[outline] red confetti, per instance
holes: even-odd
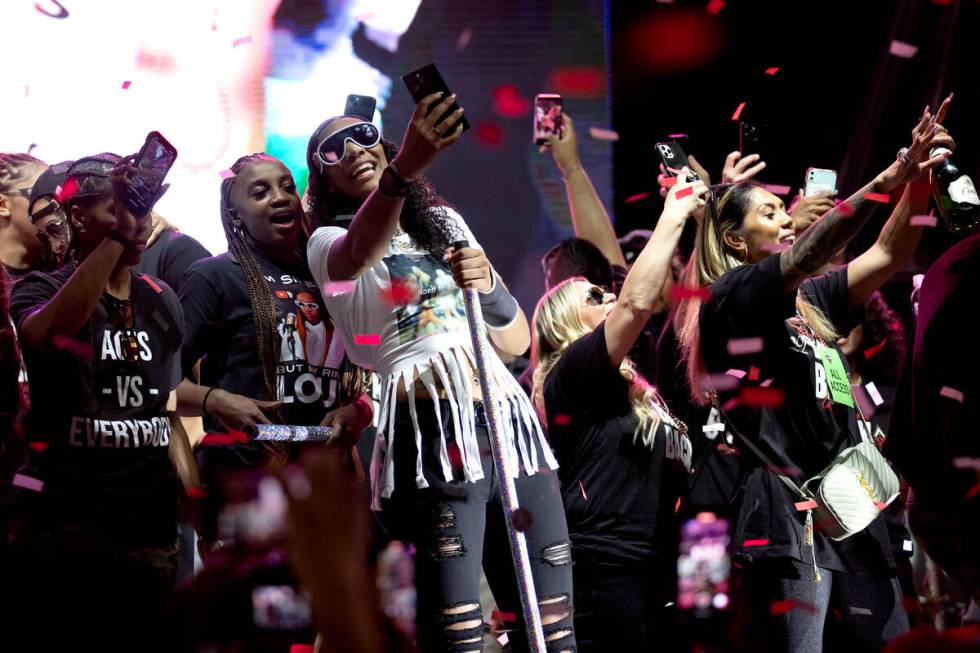
[[[648,192],[643,192],[645,193],[640,193],[632,195],[628,197],[624,200],[624,204],[628,204],[636,202],[647,198],[651,194]]]
[[[786,600],[775,601],[770,606],[770,611],[771,615],[785,614],[793,610],[796,606],[796,599],[784,599]]]
[[[252,36],[246,36],[240,37],[234,40],[232,44],[234,48],[240,47],[239,46],[252,43]]]
[[[740,396],[739,398],[744,405],[752,407],[780,408],[785,402],[785,394],[783,388],[760,387],[748,386],[740,388]]]
[[[971,499],[976,496],[980,494],[980,483],[977,483],[966,493],[965,498],[967,499]]]
[[[679,496],[678,498],[675,505],[675,513],[679,512],[681,506],[682,500]]]
[[[553,424],[560,426],[564,426],[569,424],[571,420],[570,416],[566,414],[556,414],[553,420]]]
[[[314,653],[315,650],[314,645],[306,644],[291,644],[289,651],[289,653]]]
[[[888,193],[878,193],[868,192],[864,194],[864,199],[871,201],[874,201],[882,203],[890,203],[890,197]]]
[[[887,343],[887,339],[883,339],[881,342],[874,346],[864,350],[863,355],[865,359],[869,359],[881,352]]]
[[[732,121],[738,121],[743,110],[746,104],[745,102],[741,102],[736,109],[732,117]]]
[[[207,497],[207,493],[206,489],[200,486],[193,486],[187,489],[187,496],[192,498],[199,499],[204,499]]]
[[[52,343],[55,348],[60,350],[67,351],[77,356],[84,358],[90,358],[94,356],[94,351],[91,344],[82,342],[69,337],[58,335],[52,337]]]
[[[66,180],[56,191],[55,196],[56,201],[62,206],[76,194],[78,189],[78,183],[76,178],[72,177]]]
[[[754,366],[750,366],[748,377],[749,381],[757,381],[760,376],[760,369]]]
[[[201,441],[202,444],[213,445],[228,445],[241,444],[247,442],[247,436],[243,431],[231,430],[226,433],[207,433]]]
[[[492,92],[494,107],[494,111],[503,117],[511,119],[519,118],[527,114],[530,110],[530,101],[521,95],[516,85],[512,84],[504,84],[496,87]]]
[[[674,176],[664,176],[660,183],[664,187],[670,188],[678,183],[678,178]]]
[[[379,345],[381,341],[379,334],[356,334],[355,337],[355,344],[360,345]]]
[[[511,622],[516,621],[516,614],[509,612],[503,612],[494,610],[491,616],[492,620],[504,622]]]
[[[580,486],[580,490],[584,500],[588,502],[588,499],[582,483],[580,479],[579,478],[578,482]]]
[[[394,306],[403,306],[409,303],[414,303],[418,300],[419,294],[419,288],[415,285],[396,280],[390,284],[389,288],[383,290],[383,298],[390,304]]]
[[[673,300],[695,299],[706,300],[710,297],[710,291],[708,286],[687,286],[678,284],[671,287],[671,296]]]
[[[781,69],[778,67],[769,67],[765,72],[765,74],[772,76],[773,76]]]
[[[33,451],[37,453],[41,453],[45,451],[50,447],[49,443],[41,441],[31,441],[27,446]]]
[[[848,202],[843,202],[838,204],[836,208],[844,217],[850,217],[854,215],[854,209]]]
[[[566,97],[583,98],[595,98],[602,97],[606,91],[605,75],[603,69],[597,66],[593,67],[587,66],[569,66],[555,69],[550,75],[546,87]]]
[[[290,299],[291,297],[290,293],[287,291],[281,290],[277,290],[273,292],[277,298],[284,299]]]
[[[706,8],[706,10],[709,14],[716,15],[722,11],[725,6],[724,0],[710,0]]]
[[[504,131],[498,124],[491,122],[482,122],[477,125],[476,130],[476,136],[478,141],[483,145],[491,149],[498,149],[502,147],[504,142]]]
[[[769,539],[748,539],[743,542],[743,547],[763,546],[767,546],[769,543]]]
[[[451,442],[447,447],[447,454],[453,467],[458,469],[462,467],[462,455],[459,447],[455,442]]]
[[[123,90],[127,90],[131,85],[131,81],[127,80],[122,83],[121,87]]]
[[[689,186],[678,190],[675,196],[676,199],[681,199],[688,196],[693,194],[694,190],[693,186]]]
[[[816,509],[817,507],[817,502],[811,499],[806,501],[796,502],[794,505],[797,511],[802,511]]]
[[[144,273],[140,277],[158,294],[162,293],[162,289],[151,277]]]

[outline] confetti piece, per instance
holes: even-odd
[[[815,509],[817,508],[817,502],[812,499],[809,500],[793,503],[797,511],[803,511]]]
[[[55,348],[68,352],[83,358],[91,358],[94,354],[93,347],[88,343],[84,343],[69,337],[58,335],[52,337],[52,343]]]
[[[965,497],[967,499],[971,499],[976,496],[980,495],[980,483],[976,483],[966,494]]]
[[[706,8],[706,10],[709,14],[716,15],[722,11],[725,6],[724,0],[710,0]]]
[[[910,220],[910,226],[933,227],[937,226],[937,217],[930,215],[915,215]]]
[[[913,541],[911,540],[905,539],[907,540],[903,540],[903,551],[912,552],[913,550]]]
[[[756,407],[779,408],[785,403],[785,394],[783,388],[759,387],[754,387],[750,386],[741,388],[739,398],[742,404],[751,407]]]
[[[350,293],[354,291],[355,287],[355,283],[352,279],[347,281],[329,282],[324,287],[324,294],[329,294],[334,295]]]
[[[980,470],[980,458],[962,457],[955,457],[953,460],[953,466],[957,469],[971,469]]]
[[[838,204],[836,208],[844,217],[850,217],[854,215],[854,210],[852,206],[846,202],[841,202],[843,203]]]
[[[681,505],[682,501],[680,497],[679,496],[675,505],[675,514],[679,512]]]
[[[710,291],[708,286],[696,286],[674,285],[671,289],[671,296],[673,300],[697,299],[706,300],[710,297]]]
[[[748,539],[743,541],[743,546],[745,547],[762,546],[766,546],[770,543],[768,539]]]
[[[245,433],[240,431],[230,431],[226,433],[207,433],[201,441],[202,444],[209,445],[216,445],[225,446],[246,443],[247,437]]]
[[[148,284],[157,294],[162,294],[162,289],[151,277],[144,273],[141,276],[142,280]]]
[[[775,615],[784,614],[792,611],[796,606],[796,599],[786,599],[771,603],[770,610],[771,615]]]
[[[511,520],[515,529],[520,532],[526,532],[533,526],[533,517],[530,511],[524,508],[519,508],[511,514]]]
[[[870,616],[873,614],[871,610],[866,608],[857,607],[849,606],[849,612],[853,615],[863,615]]]
[[[705,385],[719,392],[725,392],[733,389],[738,386],[738,380],[739,379],[727,374],[714,374],[706,376]]]
[[[681,199],[688,196],[693,194],[694,190],[694,186],[689,186],[678,190],[675,196],[676,199]]]
[[[941,396],[952,399],[962,404],[964,400],[964,396],[962,392],[953,388],[947,386],[941,387],[940,394]]]
[[[530,101],[522,96],[517,86],[513,84],[502,84],[492,89],[493,105],[496,113],[505,118],[517,118],[526,115],[531,109]]]
[[[502,147],[504,142],[504,131],[501,126],[494,122],[482,122],[476,126],[476,135],[479,142],[484,146],[490,149],[498,149]]]
[[[868,349],[864,350],[863,354],[865,359],[869,359],[881,352],[887,343],[887,339],[885,339],[876,345]]]
[[[616,131],[598,127],[590,126],[589,131],[590,137],[596,140],[602,141],[615,142],[619,140],[619,135]]]
[[[199,499],[203,499],[207,497],[207,492],[205,488],[200,486],[193,486],[187,489],[187,496],[192,498]]]
[[[742,370],[736,369],[730,369],[726,372],[726,376],[727,375],[740,379],[744,378],[746,376],[746,372]]]
[[[758,381],[761,372],[760,369],[754,366],[750,366],[748,377],[749,381]]]
[[[745,102],[741,102],[736,109],[732,117],[732,121],[738,121],[743,110],[746,104]]]
[[[660,183],[661,186],[668,188],[673,186],[678,183],[678,178],[673,176],[665,176]]]
[[[855,400],[860,411],[866,418],[870,419],[875,413],[875,408],[866,391],[862,385],[854,385],[852,388],[852,395]]]
[[[707,433],[722,432],[726,429],[726,425],[720,422],[713,424],[706,424],[702,427],[702,431]]]
[[[564,426],[570,423],[571,419],[570,415],[564,414],[557,414],[554,419],[553,422],[555,425]]]
[[[633,203],[647,198],[650,194],[648,191],[643,193],[636,194],[628,197],[624,200],[624,204]]]
[[[218,173],[221,179],[226,180],[224,179],[229,179],[235,177],[235,173],[229,169],[221,171]]]
[[[506,647],[509,641],[508,634],[503,632],[497,639],[497,640],[501,647]]]
[[[752,338],[730,339],[727,343],[727,350],[730,355],[736,356],[761,352],[764,348],[763,338],[759,337],[750,337]]]
[[[56,188],[55,197],[56,201],[60,204],[63,205],[77,193],[78,187],[77,179],[73,177],[67,179],[64,183]]]
[[[242,45],[248,44],[252,43],[252,36],[248,35],[246,36],[240,37],[234,40],[232,44],[233,48],[236,48]]]
[[[23,474],[16,473],[13,478],[12,483],[14,486],[38,492],[42,491],[45,482]]]
[[[589,501],[583,485],[580,479],[578,481],[580,488],[581,493],[585,501]]]
[[[492,620],[504,622],[511,622],[516,621],[516,614],[509,612],[503,612],[494,610],[491,616]]]
[[[764,184],[763,187],[766,190],[775,195],[789,195],[792,191],[792,187],[784,185]]]
[[[892,40],[889,49],[889,53],[897,57],[902,58],[909,59],[914,57],[918,50],[917,46],[912,45],[898,40]]]
[[[314,645],[306,644],[291,644],[289,651],[289,653],[314,653],[315,649]]]
[[[396,280],[383,290],[383,298],[390,304],[394,306],[403,306],[410,303],[414,303],[418,300],[419,294],[419,290],[417,286]]]
[[[676,140],[679,139],[685,139],[689,138],[689,135],[684,133],[677,133],[675,134],[668,134],[668,138]]]
[[[27,446],[33,451],[37,453],[41,453],[45,451],[50,447],[49,443],[41,441],[31,441]]]
[[[762,387],[769,387],[774,380],[774,378],[771,378],[764,381],[759,385]]]
[[[473,31],[471,28],[467,27],[462,30],[457,40],[457,51],[461,52],[467,47],[472,37]]]
[[[870,397],[876,406],[881,406],[884,402],[883,398],[873,382],[870,382],[865,385],[865,389],[866,389]]]
[[[380,334],[355,334],[355,344],[360,345],[380,345]]]
[[[767,69],[766,68],[765,74],[772,76],[773,76],[781,69],[778,67],[771,67]]]
[[[882,193],[866,192],[863,196],[865,200],[874,201],[886,204],[890,202],[890,196],[886,193]]]

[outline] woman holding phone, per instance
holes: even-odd
[[[650,317],[670,272],[670,261],[687,219],[704,206],[707,187],[700,181],[690,184],[682,181],[671,189],[654,232],[626,277],[619,299],[580,277],[565,280],[550,290],[539,302],[533,318],[534,398],[547,414],[549,437],[559,462],[563,499],[571,537],[575,593],[575,626],[579,652],[646,651],[663,644],[670,627],[663,610],[673,594],[670,584],[675,560],[677,521],[674,507],[683,490],[691,464],[691,445],[684,425],[673,417],[657,391],[638,373],[628,354]]]
[[[461,217],[441,199],[421,174],[461,135],[463,108],[449,111],[456,97],[433,94],[418,103],[400,147],[382,139],[379,130],[361,117],[337,116],[322,123],[310,138],[307,155],[310,178],[309,197],[313,221],[319,225],[307,247],[311,268],[354,362],[378,373],[382,379],[380,420],[372,462],[373,506],[393,530],[417,547],[418,641],[424,651],[480,651],[484,631],[479,595],[481,562],[501,611],[515,614],[518,626],[509,634],[513,651],[528,650],[508,539],[460,287],[478,290],[491,342],[504,353],[522,355],[530,341],[526,318]],[[501,392],[504,435],[521,505],[529,516],[525,531],[548,651],[573,651],[570,549],[553,458],[529,400],[495,355],[491,372]],[[338,216],[355,214],[347,229],[336,226]],[[470,246],[454,249],[453,242],[466,239]]]
[[[934,119],[927,106],[913,132],[912,146],[900,150],[897,160],[846,201],[815,222],[799,238],[781,200],[756,184],[740,184],[723,191],[699,224],[691,264],[695,283],[710,286],[710,298],[684,300],[678,336],[689,368],[688,377],[694,401],[704,406],[712,394],[707,375],[742,369],[745,377],[733,397],[722,395],[714,405],[727,407],[726,422],[766,454],[779,469],[765,465],[736,437],[746,478],[735,501],[733,554],[742,567],[742,586],[749,596],[738,604],[760,610],[753,622],[758,629],[746,638],[753,650],[822,651],[824,635],[845,637],[850,649],[877,650],[908,627],[883,518],[879,516],[866,529],[840,541],[830,539],[806,518],[806,508],[777,475],[791,477],[797,485],[821,472],[844,449],[862,442],[849,383],[833,385],[828,380],[847,376],[846,362],[836,341],[854,323],[853,311],[911,258],[922,231],[910,223],[910,216],[921,209],[923,174],[944,159],[927,156],[931,146],[947,137],[938,122],[946,112],[948,98]],[[887,195],[904,188],[904,192],[873,246],[844,267],[811,279],[867,222]]]

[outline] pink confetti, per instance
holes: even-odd
[[[151,277],[144,273],[141,276],[142,280],[148,285],[158,294],[162,293],[162,289]]]
[[[953,466],[957,469],[969,469],[980,470],[980,458],[962,457],[955,457],[953,460]]]
[[[723,392],[734,389],[738,386],[738,378],[729,374],[710,374],[705,379],[705,385],[719,392]],[[737,370],[730,370],[730,372],[735,371],[737,372]]]
[[[706,300],[710,297],[710,291],[708,286],[696,286],[674,285],[671,289],[671,296],[673,300],[697,299]]]
[[[589,131],[590,137],[596,140],[612,142],[615,142],[619,140],[619,135],[616,131],[598,127],[590,126]]]
[[[732,121],[738,121],[743,110],[747,102],[741,102],[736,109],[732,117]]]
[[[635,202],[640,201],[649,197],[650,193],[648,191],[643,193],[639,193],[628,197],[624,200],[624,204],[634,203]]]
[[[355,288],[355,282],[352,280],[345,280],[347,281],[330,282],[325,285],[324,290],[324,294],[336,295],[341,294],[345,294],[353,292]]]
[[[900,58],[910,59],[914,57],[918,50],[917,46],[912,45],[898,40],[892,40],[889,49],[889,53]]]
[[[781,69],[778,67],[769,67],[765,72],[765,74],[772,76],[773,76]]]
[[[193,486],[187,489],[187,496],[191,498],[199,499],[203,499],[207,497],[207,492],[205,488],[201,486]]]
[[[355,344],[360,345],[379,345],[381,341],[379,334],[355,334]]]
[[[221,171],[218,173],[221,179],[229,179],[235,177],[235,173],[229,169]]]
[[[56,335],[52,339],[52,343],[55,348],[66,351],[83,358],[89,358],[93,357],[94,353],[93,347],[89,343],[85,343],[66,336]]]
[[[233,41],[233,48],[236,48],[242,45],[248,44],[252,43],[252,36],[248,35],[247,36],[239,37]]]
[[[750,337],[752,338],[730,339],[727,343],[727,350],[730,355],[736,356],[761,352],[765,346],[761,337]]]
[[[787,195],[791,193],[792,189],[790,186],[770,184],[766,184],[762,186],[766,190],[775,195]]]
[[[724,0],[710,0],[706,8],[706,10],[709,14],[716,15],[722,11],[725,6]]]
[[[130,80],[126,80],[122,82],[121,89],[126,90],[130,88],[132,82]]]
[[[578,482],[580,486],[580,490],[584,500],[588,502],[588,499],[582,483],[580,479],[579,478]]]
[[[42,491],[45,482],[23,474],[18,473],[14,475],[12,482],[14,486],[38,492]]]
[[[868,396],[863,386],[859,385],[852,386],[852,395],[856,402],[858,407],[863,415],[867,418],[869,418],[875,414],[875,407],[874,405]]]
[[[291,644],[289,651],[289,653],[314,653],[315,649],[314,645],[306,644]]]
[[[797,511],[803,511],[815,509],[817,508],[817,502],[812,499],[809,500],[793,503]]]
[[[462,30],[457,40],[457,51],[461,52],[466,48],[472,38],[473,32],[472,28],[467,27]]]
[[[962,404],[964,400],[964,396],[962,392],[956,389],[947,386],[941,387],[940,394],[941,396],[952,399]]]
[[[880,193],[868,192],[864,194],[864,199],[871,201],[874,201],[886,204],[890,202],[890,197],[888,193]]]
[[[937,217],[930,215],[915,215],[910,220],[910,226],[933,227],[937,227]]]
[[[884,402],[884,400],[873,382],[868,382],[865,386],[865,388],[873,402],[874,402],[875,406],[881,406]]]
[[[736,369],[729,369],[725,374],[729,376],[734,377],[738,379],[742,379],[746,376],[746,372],[742,370]]]
[[[746,547],[761,546],[765,546],[769,544],[769,539],[748,539],[743,541],[743,546]]]
[[[675,199],[681,199],[688,196],[693,194],[694,190],[694,186],[689,186],[678,190],[675,196]]]
[[[684,133],[677,133],[675,134],[668,134],[668,138],[675,140],[680,139],[685,139],[689,138],[689,135]]]

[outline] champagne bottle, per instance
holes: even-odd
[[[941,215],[949,231],[956,233],[967,230],[980,223],[980,198],[970,177],[958,168],[950,156],[932,171],[932,177],[935,189],[935,198]],[[934,147],[929,156],[935,156],[950,151],[944,147]]]

